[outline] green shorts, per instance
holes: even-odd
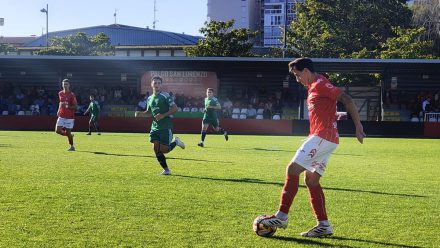
[[[97,122],[98,118],[98,116],[96,115],[91,115],[89,122],[93,122],[91,123]]]
[[[204,125],[208,125],[208,124],[215,128],[217,128],[219,125],[219,120],[217,119],[203,119],[202,122]]]
[[[159,130],[151,131],[150,134],[150,143],[154,143],[154,141],[158,141],[161,143],[159,144],[167,145],[167,147],[171,143],[173,135],[171,129],[162,129],[164,130]]]

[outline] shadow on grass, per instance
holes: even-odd
[[[382,245],[387,246],[399,247],[406,248],[421,248],[420,246],[406,245],[392,243],[376,241],[371,240],[367,240],[352,238],[344,237],[334,236],[329,238],[329,239],[344,240],[349,241],[353,241],[366,243]]]
[[[279,236],[274,236],[270,238],[273,239],[275,239],[285,241],[293,242],[299,244],[300,244],[303,246],[311,245],[311,246],[330,247],[334,247],[351,248],[352,246],[339,245],[335,244],[330,244],[318,241],[322,239],[314,239],[306,238],[308,239],[302,238],[287,237]]]
[[[418,246],[403,245],[401,244],[390,243],[370,240],[357,239],[353,238],[342,237],[334,236],[323,239],[315,238],[299,238],[289,237],[275,236],[270,238],[275,239],[286,241],[293,242],[304,245],[304,246],[309,245],[318,245],[324,247],[341,247],[348,248],[353,246],[342,245],[340,244],[327,244],[329,243],[320,242],[320,240],[331,240],[352,241],[366,243],[373,245],[392,246],[392,247],[413,248],[422,248]]]
[[[270,185],[283,186],[283,183],[274,182],[270,182],[259,179],[247,178],[241,178],[237,179],[225,178],[203,177],[200,177],[184,175],[173,175],[175,176],[194,179],[210,180],[217,181],[248,183],[263,184]],[[373,191],[354,189],[336,188],[330,187],[322,187],[326,190],[343,191],[351,192],[366,193],[383,195],[398,196],[412,197],[427,198],[427,196],[408,194],[391,193],[383,192]],[[299,187],[305,188],[307,186],[301,185]]]
[[[124,157],[137,157],[148,158],[152,158],[156,159],[156,157],[154,156],[148,155],[128,154],[122,154],[112,153],[93,151],[75,151],[78,152],[89,153],[99,155],[113,156]],[[194,159],[186,158],[182,158],[166,157],[168,161],[169,160],[183,160],[188,161],[207,162],[226,163],[228,163],[232,164],[232,162],[216,161],[208,160]]]
[[[10,144],[0,144],[0,148],[4,148],[9,147],[7,148],[12,147]]]
[[[273,149],[257,148],[252,148],[250,149],[244,149],[247,150],[252,150],[261,151],[276,152],[290,152],[294,153],[296,151],[292,150],[287,150]]]

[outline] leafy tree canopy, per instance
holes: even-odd
[[[54,37],[49,40],[50,47],[41,50],[36,52],[37,55],[56,55],[79,56],[98,56],[113,55],[114,48],[115,47],[111,46],[110,40],[107,35],[103,33],[99,33],[93,36],[87,36],[84,32],[79,32],[74,35],[69,35],[61,37]]]
[[[205,38],[199,40],[198,44],[193,47],[189,47],[184,49],[188,56],[209,57],[249,57],[253,56],[251,50],[253,46],[252,39],[256,37],[257,32],[251,32],[249,29],[241,28],[236,29],[232,28],[235,21],[231,20],[226,22],[216,21],[205,22],[205,26],[200,29]]]
[[[406,5],[406,0],[371,0],[367,1],[361,0],[308,0],[303,3],[296,2],[297,21],[291,23],[288,33],[288,48],[295,51],[302,56],[313,57],[346,57],[355,52],[365,49],[370,51],[375,49],[389,37],[393,35],[393,27],[401,26],[402,28],[409,27],[411,20],[411,11]]]

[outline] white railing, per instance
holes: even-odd
[[[440,113],[425,113],[424,120],[426,122],[440,122]]]

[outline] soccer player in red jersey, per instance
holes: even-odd
[[[295,155],[287,167],[286,173],[286,177],[280,199],[279,209],[276,214],[269,217],[262,221],[262,224],[271,227],[287,228],[288,222],[288,213],[298,190],[299,180],[299,175],[303,172],[305,172],[304,180],[309,192],[309,197],[313,211],[317,220],[317,225],[309,230],[301,233],[302,236],[309,237],[323,237],[332,235],[333,231],[332,227],[328,220],[326,211],[324,194],[319,182],[320,179],[326,169],[329,158],[331,154],[336,148],[339,142],[339,138],[336,121],[336,105],[338,100],[344,104],[347,111],[351,116],[356,128],[356,137],[361,144],[365,136],[358,112],[352,98],[341,90],[333,85],[323,76],[315,72],[312,60],[307,58],[299,58],[289,63],[289,73],[296,77],[296,81],[305,86],[308,90],[308,95],[307,99],[310,129],[310,133],[308,138],[297,151]]]
[[[70,91],[70,84],[67,78],[62,81],[62,86],[63,90],[58,93],[59,99],[59,106],[57,114],[58,118],[56,124],[55,132],[63,136],[67,136],[70,146],[68,151],[75,151],[75,148],[73,144],[73,135],[71,131],[74,125],[74,114],[76,110],[77,106],[77,101],[74,93]]]

